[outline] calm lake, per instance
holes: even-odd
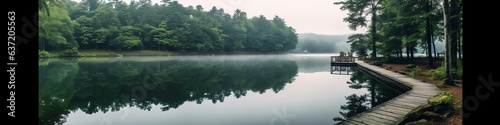
[[[39,65],[39,124],[98,125],[245,125],[331,125],[341,120],[356,114],[399,95],[402,91],[387,86],[375,80],[354,68],[347,74],[341,74],[331,73],[330,58],[333,54],[287,54],[283,55],[255,55],[201,56],[142,57],[104,58],[42,59]]]

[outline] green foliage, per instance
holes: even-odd
[[[431,79],[440,80],[444,80],[446,79],[446,75],[444,61],[443,64],[439,67],[435,69],[429,70],[426,72],[423,73],[426,75],[431,77]],[[457,63],[458,68],[454,69],[452,69],[452,72],[453,78],[458,79],[462,79],[463,75],[463,66],[460,60],[458,60]]]
[[[176,1],[164,1],[165,4],[154,4],[149,0],[133,1],[129,3],[117,0],[111,1],[86,0],[80,2],[66,1],[68,4],[59,8],[49,8],[52,13],[50,18],[45,15],[40,14],[40,38],[42,50],[55,51],[65,50],[66,46],[76,47],[81,50],[125,50],[129,51],[144,50],[152,50],[190,52],[228,52],[241,51],[264,52],[283,52],[295,49],[298,42],[298,37],[294,29],[286,24],[285,20],[278,16],[268,19],[263,16],[248,18],[246,13],[240,10],[235,11],[233,16],[225,13],[223,9],[214,7],[209,11],[203,11],[203,6],[191,7],[185,7]],[[67,50],[65,55],[72,55]]]
[[[431,79],[440,80],[444,79],[445,77],[445,70],[444,66],[441,66],[436,69],[429,70],[423,73],[427,76],[430,76]]]
[[[409,77],[410,76],[411,77],[415,77],[420,75],[421,73],[421,69],[418,67],[414,67],[416,68],[412,68],[410,71]]]
[[[79,55],[78,50],[78,48],[76,47],[72,47],[74,48],[64,50],[61,52],[59,56],[66,57],[74,57]]]
[[[415,68],[419,68],[415,65],[413,64],[407,64],[409,65],[405,65],[405,71],[411,71]]]
[[[46,51],[39,51],[39,58],[45,58],[50,57],[50,53]]]
[[[39,32],[40,50],[62,50],[68,45],[72,46],[76,46],[76,42],[74,40],[74,35],[73,37],[74,30],[73,28],[75,24],[70,18],[66,9],[63,7],[48,6],[49,10],[47,12],[51,11],[50,16],[43,13],[39,13],[39,22],[38,24],[39,28]]]
[[[450,108],[454,107],[453,106],[453,94],[449,91],[444,91],[442,92],[438,95],[430,99],[429,98],[429,103],[436,105],[444,106]]]
[[[367,34],[354,34],[350,36],[349,35],[347,43],[351,43],[351,52],[356,52],[357,55],[361,57],[364,57],[368,55],[367,52],[369,49],[370,43],[369,41],[370,39]]]
[[[457,78],[462,79],[463,77],[463,66],[462,61],[458,60],[457,61],[457,67],[456,69],[452,69],[452,73],[454,78]]]
[[[455,108],[457,110],[462,110],[463,108],[463,103],[461,99],[459,99],[455,101],[457,102],[455,103],[459,103],[458,104]]]

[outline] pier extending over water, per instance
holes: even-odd
[[[370,75],[376,75],[380,79],[384,81],[390,81],[386,84],[394,84],[390,86],[395,86],[403,89],[407,89],[408,91],[392,99],[374,107],[364,112],[350,118],[349,118],[341,123],[343,125],[395,125],[399,123],[404,120],[405,115],[415,108],[423,104],[427,104],[429,99],[439,94],[441,92],[435,85],[417,80],[405,75],[400,74],[372,65],[370,65],[362,61],[353,61],[350,63],[355,63],[362,71],[369,72]],[[334,65],[334,57],[332,57],[332,65]]]

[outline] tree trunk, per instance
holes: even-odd
[[[430,16],[427,16],[426,19],[426,32],[427,48],[428,62],[428,66],[432,68],[434,68],[435,67],[433,63],[432,50],[431,42],[432,40],[431,29]],[[426,13],[429,14],[430,12],[430,0],[427,0],[428,3],[426,5]]]
[[[446,77],[445,84],[450,85],[454,85],[451,73],[451,60],[450,62],[451,55],[449,35],[450,29],[448,18],[448,0],[441,0],[443,1],[443,5],[444,11],[443,10],[444,22],[444,33],[445,51],[445,71]]]
[[[372,23],[372,48],[373,52],[372,53],[372,57],[377,57],[376,51],[377,53],[376,46],[376,9],[375,5],[372,5],[372,17],[371,21],[372,19],[371,25]]]
[[[457,41],[458,45],[458,55],[459,53],[458,57],[461,61],[462,59],[462,52],[463,50],[461,42],[463,42],[462,32],[463,33],[462,29],[463,31],[462,27],[464,26],[460,27],[461,22],[462,23],[461,19],[458,19],[459,23],[459,27],[458,30],[459,28],[458,35],[458,43]],[[462,6],[462,3],[461,4]]]
[[[406,49],[406,51],[407,59],[410,60],[410,48],[407,44]]]
[[[450,0],[449,13],[450,21],[449,19],[450,27],[449,25],[450,31],[450,39],[451,39],[450,43],[450,47],[451,51],[450,54],[451,58],[450,59],[452,68],[457,68],[457,61],[458,45],[457,47],[458,40],[459,22],[458,13],[458,9],[457,0]]]
[[[433,32],[434,34],[433,30],[434,31],[432,24],[432,21],[430,20],[429,19],[430,25],[431,23],[430,28],[431,40],[434,53],[434,57],[436,58],[438,57],[435,44],[434,36]],[[432,7],[432,0],[430,0],[429,3],[429,7]]]
[[[438,58],[436,57],[438,57],[437,54],[436,48],[435,41],[436,40],[432,39],[432,45],[433,43],[432,47],[433,45],[434,57]]]
[[[413,63],[414,57],[414,46],[410,46],[410,55],[411,57],[410,59]]]
[[[460,37],[459,38],[457,42],[458,46],[458,57],[461,61],[462,59],[462,46],[460,42],[461,42],[461,41]],[[457,34],[459,35],[457,36],[461,36],[460,32]]]
[[[403,58],[403,48],[400,48],[400,58]]]

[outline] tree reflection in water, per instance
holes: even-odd
[[[278,60],[216,60],[204,59],[182,60],[152,61],[143,62],[131,61],[114,61],[82,62],[74,59],[70,60],[66,59],[43,64],[39,66],[39,124],[62,124],[70,112],[80,110],[88,114],[100,112],[114,112],[126,107],[137,107],[143,110],[151,110],[152,105],[161,105],[163,111],[178,107],[187,102],[195,102],[200,105],[203,101],[209,101],[213,103],[223,102],[225,97],[233,95],[237,98],[245,96],[248,91],[262,94],[269,89],[276,93],[280,92],[287,83],[292,83],[298,71],[298,67],[294,61]]]

